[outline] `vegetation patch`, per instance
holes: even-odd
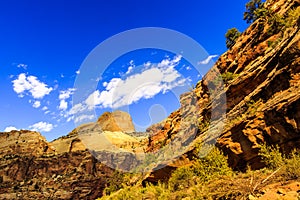
[[[266,163],[266,167],[260,170],[251,170],[250,168],[245,172],[234,172],[227,166],[227,158],[221,151],[214,147],[206,147],[212,150],[204,157],[202,157],[200,151],[203,151],[203,146],[199,144],[195,150],[195,159],[194,163],[188,166],[184,166],[179,168],[173,172],[171,177],[167,183],[159,183],[155,185],[149,183],[144,187],[139,183],[132,186],[116,181],[115,184],[124,186],[113,193],[108,193],[100,199],[156,199],[162,200],[169,199],[173,200],[186,198],[189,199],[249,199],[249,197],[261,197],[264,193],[264,189],[267,185],[271,185],[279,182],[283,183],[287,181],[295,180],[300,181],[300,173],[299,169],[300,163],[300,158],[299,151],[294,150],[290,155],[284,156],[280,151],[278,146],[273,147],[262,145],[259,155],[262,157],[262,161]]]

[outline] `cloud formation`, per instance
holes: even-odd
[[[129,69],[126,77],[120,78],[113,78],[110,80],[102,83],[104,90],[97,90],[92,93],[82,102],[74,105],[70,110],[63,115],[69,123],[73,119],[75,123],[86,122],[93,120],[95,116],[91,114],[92,110],[96,107],[105,108],[110,108],[115,109],[135,103],[142,99],[149,99],[160,93],[164,94],[179,86],[184,86],[191,80],[182,76],[176,68],[180,62],[182,57],[181,55],[177,55],[172,59],[168,58],[163,60],[159,63],[152,63],[148,62],[144,64],[142,69],[138,72],[132,73],[132,68]]]
[[[44,132],[50,132],[54,127],[51,123],[43,122],[42,121],[37,123],[36,123],[30,126],[29,125],[29,129],[33,130],[31,131]]]
[[[67,103],[64,99],[60,101],[59,110],[66,110],[68,107],[68,101]]]
[[[20,64],[18,64],[17,67],[19,68],[23,68],[25,71],[27,69],[27,65],[22,63]]]
[[[52,87],[48,87],[48,85],[38,80],[38,78],[34,76],[26,76],[26,74],[24,73],[20,73],[22,74],[19,74],[18,78],[12,81],[14,91],[21,97],[23,97],[26,92],[29,92],[34,99],[41,99],[45,96],[49,94],[53,89]]]
[[[77,123],[79,123],[85,121],[90,121],[94,119],[94,115],[87,115],[83,114],[83,115],[78,116],[74,118],[74,122]]]
[[[198,64],[205,65],[209,63],[212,59],[218,57],[218,55],[211,55],[209,56],[205,59],[206,60],[200,61],[199,60]]]
[[[68,99],[72,96],[70,95],[73,95],[75,91],[75,89],[73,88],[69,88],[69,89],[62,91],[60,91],[59,98],[60,101],[59,110],[67,110],[68,108],[68,102],[65,100]]]
[[[5,132],[9,132],[13,130],[17,130],[17,128],[12,126],[9,126],[5,128],[4,131]]]
[[[33,104],[34,109],[35,108],[39,108],[41,106],[41,102],[39,101],[35,101]]]
[[[148,65],[149,67],[145,69],[139,73],[128,76],[126,79],[116,78],[111,79],[108,83],[102,85],[106,88],[102,91],[97,90],[88,97],[84,103],[88,109],[92,109],[96,106],[100,106],[102,108],[117,108],[135,103],[142,99],[148,99],[153,97],[161,92],[163,94],[169,91],[178,86],[183,86],[186,82],[188,80],[181,76],[179,72],[175,68],[179,63],[182,57],[179,54],[172,59],[165,59],[160,62],[161,63]]]

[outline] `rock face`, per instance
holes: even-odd
[[[109,112],[107,112],[103,113],[99,118],[97,122],[103,131],[109,131],[113,132],[117,131],[128,132],[134,132],[135,130],[134,125],[133,125],[131,116],[127,113],[122,111],[115,111],[111,113]]]
[[[293,26],[278,28],[267,19],[261,18],[254,22],[238,39],[233,47],[221,56],[214,66],[196,86],[195,90],[181,96],[181,108],[173,113],[162,123],[149,127],[150,135],[147,151],[154,152],[162,146],[171,142],[179,132],[182,122],[183,115],[190,116],[196,115],[198,119],[196,139],[200,141],[204,138],[210,143],[214,143],[228,155],[230,164],[235,169],[244,170],[248,164],[254,169],[263,167],[258,154],[260,144],[279,145],[283,152],[287,153],[300,146],[300,37],[299,29],[300,19],[295,19]],[[300,2],[296,0],[285,1],[278,0],[276,1],[267,1],[265,5],[273,12],[284,19],[292,9],[299,9]],[[212,133],[210,128],[218,128],[222,122],[226,124],[217,134]],[[216,112],[226,110],[226,119]],[[190,150],[181,157],[187,158]],[[223,89],[220,80],[222,76],[224,82]],[[215,107],[214,114],[212,114],[213,103]],[[226,102],[223,101],[223,95],[226,95]],[[153,172],[151,181],[155,180]],[[221,76],[217,75],[216,70],[220,72]]]
[[[34,132],[23,130],[19,131],[12,131],[9,133],[1,133],[0,136],[0,155],[13,155],[18,154],[34,156],[38,156],[42,155],[46,153],[52,153],[55,151],[53,147],[49,146],[47,142],[44,137],[41,136],[38,132]]]
[[[47,142],[38,132],[24,131],[13,131],[9,133],[0,133],[1,144],[0,149],[0,199],[90,199],[94,199],[102,195],[103,190],[107,181],[113,172],[113,170],[97,161],[88,151],[79,149],[65,152],[63,149],[56,150],[54,145]],[[66,145],[66,149],[70,146]],[[65,144],[63,143],[61,147]]]
[[[85,136],[86,134],[91,141],[97,140],[93,135],[88,136],[96,131],[95,135],[99,136],[99,130],[107,140],[111,140],[114,144],[123,148],[130,147],[135,144],[140,145],[140,141],[127,134],[134,132],[134,128],[131,118],[129,114],[121,111],[116,111],[112,113],[104,113],[97,122],[82,125],[73,130],[72,132],[51,142],[47,142],[43,136],[39,133],[25,130],[17,131],[12,131],[8,133],[0,133],[0,199],[80,199],[95,199],[101,196],[108,180],[112,177],[114,170],[106,165],[96,160],[95,156],[88,150],[91,146],[86,145]],[[114,163],[108,155],[103,155],[108,162]],[[128,158],[123,155],[124,159],[123,165],[127,163]]]
[[[119,143],[117,145],[123,141],[119,141],[122,135],[129,137],[130,136],[124,133],[131,133],[135,132],[135,129],[132,120],[131,116],[127,113],[122,111],[116,111],[112,112],[106,112],[101,115],[95,123],[89,123],[81,125],[75,129],[70,133],[66,136],[61,137],[51,142],[52,146],[57,150],[55,151],[60,153],[69,152],[82,151],[91,148],[86,144],[82,140],[86,133],[98,132],[98,133],[102,132],[106,135],[111,135],[111,133],[115,133],[115,137],[119,138],[115,141]],[[123,140],[125,144],[128,138]],[[110,138],[109,136],[106,138]],[[85,142],[88,143],[90,142]]]

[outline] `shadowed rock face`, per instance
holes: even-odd
[[[86,135],[95,134],[99,136],[99,132],[118,147],[127,148],[134,146],[135,152],[143,152],[147,144],[147,136],[135,137],[133,125],[129,114],[119,111],[111,113],[104,113],[96,123],[91,123],[82,125],[66,136],[61,137],[51,142],[47,142],[44,137],[37,132],[23,130],[19,131],[12,131],[8,133],[0,133],[0,199],[16,199],[20,198],[29,199],[34,199],[38,198],[43,199],[47,198],[54,199],[94,199],[101,196],[108,180],[112,177],[114,170],[95,159],[99,157],[109,165],[124,169],[130,168],[132,164],[137,164],[133,153],[120,153],[116,155],[119,161],[118,164],[108,151],[101,153],[93,151],[89,152],[82,139]],[[132,136],[125,133],[130,131]],[[95,140],[94,135],[92,135],[92,140]],[[90,154],[94,152],[94,157]],[[101,130],[103,126],[105,131]]]
[[[107,181],[113,172],[113,170],[100,163],[86,150],[74,150],[70,152],[57,151],[53,145],[49,143],[37,132],[25,131],[13,131],[9,133],[0,133],[0,199],[52,199],[94,199],[102,195],[103,190]],[[70,146],[66,145],[66,149]],[[62,146],[68,143],[63,143]]]
[[[113,174],[114,170],[98,161],[88,150],[80,135],[82,131],[89,134],[94,130],[105,130],[105,136],[118,144],[117,145],[125,147],[130,146],[134,143],[140,144],[134,138],[126,134],[126,132],[134,133],[134,128],[131,118],[129,114],[121,111],[116,111],[111,113],[104,113],[97,122],[82,125],[74,130],[66,136],[61,137],[51,142],[47,142],[43,136],[39,133],[25,130],[17,131],[12,131],[8,133],[0,133],[0,199],[16,199],[20,198],[29,199],[94,199],[101,196],[107,182]],[[120,164],[126,165],[128,159],[124,158],[125,162]],[[107,157],[108,162],[113,162]],[[100,135],[96,132],[95,134]]]

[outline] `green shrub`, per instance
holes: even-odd
[[[132,185],[131,180],[134,176],[135,179],[140,176],[142,175],[138,174],[127,173],[119,171],[115,171],[111,177],[109,179],[108,177],[106,188],[105,188],[103,193],[106,195],[109,195],[119,190],[128,186]]]
[[[227,161],[227,157],[222,154],[221,151],[216,148],[206,148],[211,151],[204,157],[199,156],[194,163],[190,166],[181,167],[174,171],[169,181],[169,189],[172,191],[176,191],[185,189],[195,185],[204,183],[210,180],[226,175],[231,176],[233,173],[232,169],[228,165]],[[195,152],[196,154],[200,154],[203,149],[207,147],[199,145]]]
[[[279,32],[285,27],[285,21],[282,16],[281,16],[277,14],[274,14],[268,17],[268,21],[269,27],[267,31],[268,35],[271,36],[278,33]]]
[[[260,155],[262,160],[266,165],[268,168],[273,169],[273,170],[283,166],[285,161],[284,157],[280,151],[279,147],[278,145],[274,146],[276,147],[268,146],[265,144],[260,147],[259,155]]]
[[[126,187],[114,193],[109,196],[105,196],[100,199],[113,200],[123,200],[142,199],[154,199],[161,200],[170,199],[171,194],[167,187],[162,183],[158,183],[157,185],[149,184],[146,185],[146,187],[138,186],[138,185],[130,187]]]
[[[206,148],[210,150],[208,154],[204,157],[201,157],[196,160],[195,164],[195,168],[194,170],[200,180],[204,182],[220,176],[227,175],[232,175],[232,170],[228,165],[227,158],[219,149],[215,147],[211,148]],[[206,147],[205,146],[198,150],[199,151]]]
[[[120,190],[122,187],[123,189],[124,178],[124,174],[118,171],[115,171],[113,175],[109,180],[108,178],[108,183],[106,188],[104,189],[104,193],[107,195],[109,195],[114,192]]]
[[[226,41],[226,47],[229,49],[233,47],[236,42],[236,41],[241,34],[240,30],[239,32],[237,28],[232,28],[230,29],[229,29],[225,35]]]
[[[274,170],[280,168],[283,175],[287,180],[292,179],[299,179],[300,177],[300,153],[295,150],[289,155],[287,157],[283,155],[280,151],[278,146],[273,147],[271,146],[262,145],[259,154],[262,158],[263,162],[265,163],[267,168]]]
[[[186,166],[187,167],[182,167],[177,169],[173,172],[171,177],[168,182],[169,188],[172,191],[176,191],[185,189],[190,187],[196,184],[194,180],[192,179],[194,179],[196,175],[194,172],[192,167]]]
[[[285,165],[284,165],[287,177],[290,179],[299,179],[300,177],[300,155],[298,151],[297,153],[295,149],[291,154],[289,158],[285,160]]]
[[[261,17],[262,13],[263,15],[264,11],[259,9],[263,9],[263,2],[260,0],[252,0],[246,4],[246,11],[244,13],[244,21],[245,19],[247,23],[251,23]]]
[[[300,17],[300,7],[298,7],[289,11],[287,16],[285,20],[285,24],[287,28],[294,26],[296,24]]]
[[[221,75],[221,76],[224,82],[227,83],[232,80],[236,78],[238,75],[239,74],[235,74],[231,72],[226,72]]]

